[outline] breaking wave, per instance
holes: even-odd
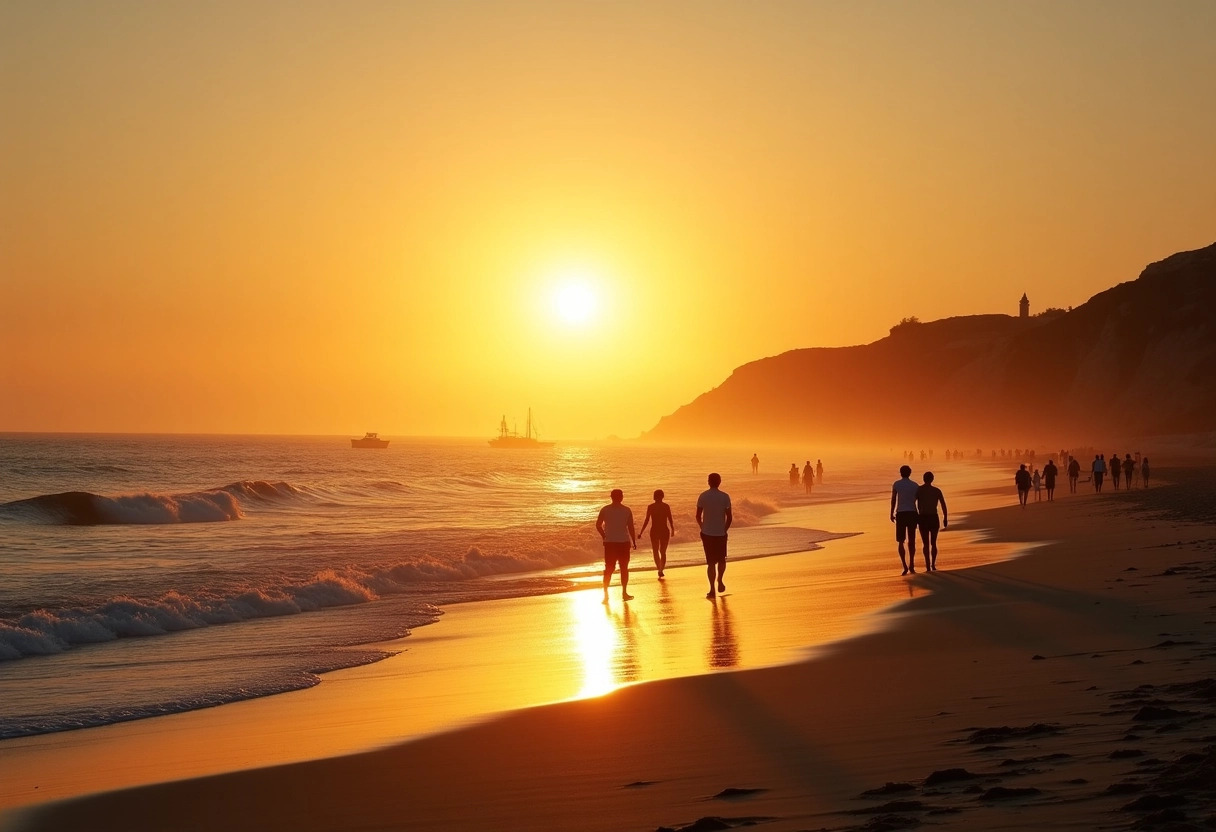
[[[82,491],[51,494],[0,504],[0,517],[59,525],[163,524],[232,521],[243,517],[242,505],[252,502],[280,502],[303,498],[304,492],[285,482],[273,483],[259,480],[238,482],[212,490],[171,495],[146,493],[109,497]]]
[[[575,548],[552,550],[544,553],[488,554],[473,546],[459,559],[445,561],[427,556],[381,566],[321,570],[309,580],[246,588],[228,593],[185,593],[173,590],[156,598],[114,597],[97,606],[35,610],[11,619],[0,619],[0,661],[61,653],[74,647],[126,638],[149,637],[255,619],[289,615],[370,602],[385,596],[401,595],[419,584],[447,583],[503,574],[516,574],[588,561],[588,551]],[[437,607],[424,605],[435,616],[439,615]]]

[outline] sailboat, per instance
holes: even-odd
[[[524,435],[520,435],[517,431],[509,429],[505,414],[501,419],[499,429],[499,435],[488,442],[491,446],[499,448],[531,448],[552,446],[554,442],[541,442],[534,434],[532,423],[531,409],[529,407]]]

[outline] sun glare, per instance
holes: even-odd
[[[598,307],[598,300],[595,293],[587,282],[579,279],[566,279],[557,286],[552,296],[552,305],[554,313],[561,322],[573,326],[585,325],[594,318]]]

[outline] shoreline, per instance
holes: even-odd
[[[1005,506],[972,515],[971,528],[992,528],[992,539],[1014,544],[1054,539],[1018,559],[919,577],[908,584],[935,587],[890,612],[886,628],[835,644],[812,660],[761,669],[685,677],[623,687],[608,695],[517,711],[476,725],[364,754],[127,790],[37,808],[8,829],[214,828],[303,829],[385,828],[626,829],[682,828],[702,817],[727,817],[724,828],[765,817],[765,828],[784,831],[822,825],[853,829],[885,816],[890,828],[907,828],[932,815],[933,822],[957,828],[1104,825],[1121,828],[1158,810],[1189,818],[1215,807],[1194,781],[1212,768],[1208,705],[1214,654],[1205,633],[1213,615],[1204,582],[1216,580],[1211,527],[1160,516],[1161,508],[1178,508],[1186,495],[1160,488],[1143,504],[1113,496],[1059,499],[1044,512]]]
[[[0,807],[11,808],[100,791],[359,752],[394,742],[407,741],[525,708],[590,695],[582,676],[595,675],[600,691],[634,682],[720,671],[727,661],[746,668],[799,661],[809,648],[881,626],[876,614],[910,592],[901,582],[871,582],[875,571],[889,578],[895,554],[869,534],[855,533],[778,557],[745,555],[732,560],[731,587],[736,576],[757,572],[755,589],[723,602],[744,651],[713,658],[709,653],[722,622],[707,626],[698,620],[704,601],[695,584],[703,579],[701,566],[673,569],[664,585],[673,595],[644,597],[657,587],[648,571],[638,571],[644,596],[629,605],[634,619],[622,619],[615,579],[611,626],[605,626],[597,589],[446,605],[438,627],[419,627],[405,639],[359,646],[399,653],[385,660],[324,674],[322,685],[216,707],[72,731],[5,740],[0,761]],[[840,621],[817,621],[813,633],[785,633],[783,611],[796,613],[807,572],[851,572],[858,587],[831,587],[872,612],[859,618],[850,607]],[[844,529],[859,524],[879,528],[876,501],[864,499],[830,505],[831,524]],[[565,652],[555,658],[550,645],[538,637],[536,618],[557,615],[581,622]],[[814,504],[786,509],[774,516],[774,529],[803,529],[799,521],[824,510]],[[635,668],[609,656],[609,639],[632,638]],[[502,656],[501,633],[517,630],[528,644],[521,656]],[[512,674],[511,662],[528,660],[529,673],[544,677],[538,685],[501,681]],[[959,556],[990,558],[997,550],[953,536]],[[758,592],[772,599],[782,586],[789,587],[772,615],[750,609]],[[388,704],[414,708],[409,723],[375,718]],[[620,665],[608,669],[620,677],[605,685],[605,667],[592,668],[587,651],[598,652],[597,662]],[[390,691],[397,678],[411,688],[404,699]],[[591,591],[598,603],[565,610]],[[157,747],[167,740],[176,748],[195,750],[168,755]],[[496,685],[492,704],[485,693],[468,689]],[[227,752],[233,736],[244,737],[236,754]],[[353,721],[341,712],[351,706],[362,715]],[[419,687],[417,680],[431,673],[440,674]],[[467,668],[454,667],[468,650]],[[862,570],[866,558],[874,558],[870,573]],[[637,553],[649,564],[649,552]]]

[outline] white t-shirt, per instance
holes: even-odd
[[[701,533],[710,536],[727,536],[726,519],[726,512],[731,509],[731,501],[728,494],[718,489],[711,489],[704,491],[698,498],[696,507],[702,511],[702,522]]]
[[[622,503],[610,503],[600,510],[597,523],[601,518],[604,522],[604,542],[613,543],[627,543],[631,541],[629,530],[633,523],[632,510]]]
[[[894,482],[893,489],[897,497],[896,506],[896,512],[917,512],[916,497],[919,485],[909,478],[902,478]]]

